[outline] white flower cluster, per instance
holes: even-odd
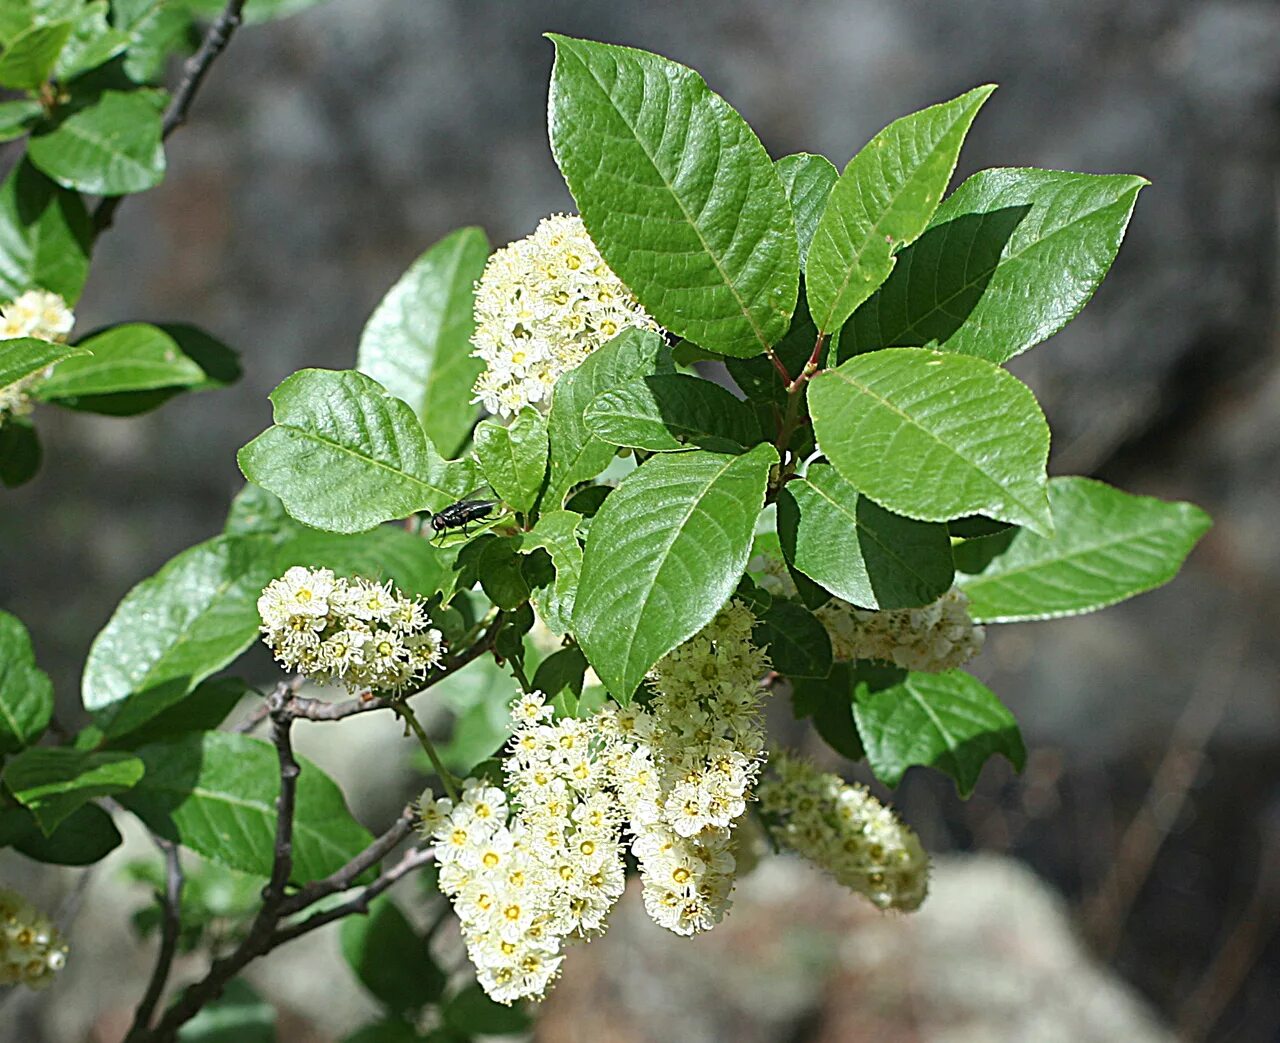
[[[64,342],[74,323],[74,315],[60,295],[44,290],[29,290],[0,308],[0,340],[30,337],[53,342]],[[0,425],[8,416],[21,416],[30,412],[31,407],[29,394],[33,385],[49,374],[50,370],[46,369],[0,389]]]
[[[968,597],[958,588],[953,588],[936,601],[920,608],[882,611],[863,610],[835,598],[815,613],[829,632],[835,660],[873,659],[882,660],[912,671],[941,672],[960,667],[981,652],[985,638],[985,628],[972,622],[968,612]]]
[[[505,1004],[524,997],[541,998],[558,972],[565,938],[587,938],[604,931],[606,916],[626,886],[621,843],[621,807],[608,787],[609,773],[595,723],[569,718],[551,724],[551,709],[536,692],[512,704],[516,726],[504,768],[515,807],[508,808],[504,791],[469,778],[457,806],[426,791],[420,803],[423,832],[434,838],[441,890],[452,898],[480,984],[492,999]]]
[[[68,950],[59,933],[47,917],[35,909],[18,894],[8,889],[0,889],[0,985],[24,984],[37,990],[48,985],[65,964]]]
[[[267,585],[257,603],[264,639],[280,663],[320,684],[341,683],[351,691],[367,690],[396,693],[425,678],[429,668],[439,665],[444,648],[440,631],[432,629],[423,602],[402,596],[389,582],[382,586],[360,577],[350,580],[335,576],[331,570],[295,566]]]
[[[784,753],[770,759],[771,775],[758,786],[760,805],[775,839],[830,872],[839,883],[868,897],[878,908],[911,911],[918,908],[927,893],[929,862],[916,834],[862,786],[854,785],[833,774],[822,772],[809,762]]]
[[[533,234],[493,253],[476,287],[474,354],[484,360],[487,367],[475,384],[475,397],[489,412],[510,416],[526,404],[546,402],[559,375],[577,366],[592,352],[626,328],[661,329],[602,259],[578,215],[556,215],[543,219]]]

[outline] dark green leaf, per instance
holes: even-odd
[[[1051,479],[1048,491],[1054,519],[1054,534],[1047,538],[1026,530],[1016,531],[1005,549],[978,575],[962,577],[961,583],[970,599],[970,615],[978,622],[1000,622],[1056,618],[1094,611],[1164,584],[1176,575],[1187,555],[1212,524],[1207,514],[1192,504],[1134,496],[1087,478],[1068,477]]]
[[[178,1043],[276,1043],[277,1038],[275,1030],[276,1015],[273,1007],[262,999],[243,980],[237,979],[229,983],[220,997],[203,1007],[200,1012],[180,1029],[177,1036]]]
[[[20,853],[35,860],[53,865],[84,866],[99,861],[122,843],[122,839],[109,814],[95,804],[87,803],[75,810],[48,836],[43,833],[31,812],[22,806],[0,810],[0,846],[11,846]]]
[[[366,989],[393,1014],[407,1015],[440,998],[446,982],[445,975],[432,958],[426,940],[420,937],[393,901],[384,894],[371,904],[367,916],[348,917],[341,924],[340,939],[344,957]]]
[[[141,784],[120,798],[154,833],[188,847],[219,865],[266,877],[272,865],[279,780],[277,757],[271,744],[249,736],[223,732],[203,732],[140,748],[137,753],[147,766]],[[339,869],[374,839],[353,819],[340,790],[317,766],[300,757],[301,772],[298,778],[293,844],[293,880],[299,883],[321,878]]]
[[[104,733],[103,740],[113,747],[130,749],[193,732],[216,730],[245,697],[259,695],[258,691],[239,678],[225,677],[202,681],[186,696],[148,720],[141,727],[129,732],[108,737]]]
[[[36,666],[34,652],[26,629],[17,617],[0,610],[0,754],[14,753],[28,746],[39,738],[47,727],[53,712],[53,689],[48,676]]]
[[[24,159],[16,164],[0,187],[0,301],[11,300],[30,288],[41,287],[60,294],[71,305],[78,299],[87,277],[93,236],[91,223],[80,195],[62,189]]]
[[[7,487],[17,487],[31,480],[38,471],[42,457],[41,445],[35,429],[28,418],[10,418],[0,425],[0,483]]]
[[[830,193],[825,211],[813,236],[806,272],[809,307],[820,330],[830,333],[836,332],[858,305],[868,298],[893,270],[895,252],[922,234],[945,192],[966,134],[980,108],[995,88],[991,84],[895,121],[879,133],[851,160]]]
[[[772,599],[770,607],[761,614],[753,633],[753,640],[768,651],[774,670],[790,678],[824,678],[830,673],[832,666],[832,649],[829,635],[822,623],[800,602],[781,598]]]
[[[16,90],[35,91],[48,79],[59,56],[71,33],[72,24],[68,19],[34,25],[18,36],[8,41],[0,55],[0,86]]]
[[[50,129],[33,135],[28,142],[28,156],[33,164],[64,187],[98,195],[118,195],[142,191],[158,184],[165,174],[165,157],[161,139],[161,116],[153,100],[137,92],[106,90],[91,104],[73,111]]]
[[[1046,535],[1053,531],[1044,475],[1049,443],[1049,429],[1031,391],[1006,371],[981,359],[915,348],[881,350],[856,357],[810,381],[809,400],[817,442],[834,467],[862,493],[896,513],[926,521],[941,521],[977,512],[1022,525]]]
[[[279,496],[290,514],[303,523],[334,532],[359,532],[424,509],[437,510],[466,495],[474,487],[475,469],[469,461],[445,461],[427,438],[411,408],[359,372],[310,369],[293,374],[272,392],[275,424],[239,451],[238,460],[245,477]]]
[[[536,501],[547,474],[548,446],[547,421],[544,415],[535,409],[526,407],[505,425],[493,420],[482,421],[476,428],[474,436],[475,452],[484,476],[497,495],[513,510],[522,513],[530,510]]]
[[[597,395],[585,411],[583,418],[589,432],[612,445],[634,447],[654,451],[684,450],[694,446],[732,453],[761,439],[760,427],[750,408],[725,389],[711,381],[681,374],[640,377]]]
[[[579,589],[574,608],[574,632],[593,667],[616,699],[628,700],[650,667],[663,655],[696,632],[714,617],[738,584],[749,556],[755,522],[763,505],[766,482],[778,454],[766,443],[739,457],[702,451],[655,455],[626,477],[597,513],[587,539]]]
[[[854,663],[836,662],[825,679],[800,678],[793,681],[793,708],[796,718],[811,718],[816,731],[831,749],[852,761],[863,759],[864,751],[853,717],[853,700],[856,672]]]
[[[1020,530],[1014,526],[1010,526],[992,535],[972,537],[956,541],[952,546],[952,554],[957,572],[973,575],[983,572],[990,564],[993,559],[1007,551],[1013,539]],[[1052,478],[1050,482],[1051,500],[1052,504]]]
[[[486,536],[476,542],[481,548],[478,566],[480,582],[486,596],[503,610],[511,611],[528,602],[531,591],[522,571],[522,560],[517,553],[519,546],[519,538]]]
[[[526,1032],[530,1025],[529,1017],[521,1007],[498,1004],[487,997],[479,985],[468,986],[452,997],[445,1006],[443,1012],[446,1027],[468,1035],[499,1035]]]
[[[205,371],[184,353],[180,345],[160,328],[142,323],[131,323],[110,328],[80,341],[78,357],[63,362],[38,388],[39,397],[52,401],[88,396],[176,387],[190,387],[205,380]]]
[[[64,747],[32,747],[10,758],[4,769],[4,782],[17,801],[32,810],[42,831],[49,836],[65,818],[94,798],[121,793],[133,787],[143,775],[143,762],[131,754],[112,752],[87,752]]]
[[[883,509],[842,478],[828,463],[812,463],[804,477],[787,483],[778,496],[777,525],[781,546],[787,561],[833,594],[860,607],[870,609],[896,609],[927,605],[949,590],[954,574],[949,535],[945,525],[912,520]]]
[[[411,405],[430,440],[445,452],[455,452],[462,444],[474,421],[476,407],[470,404],[473,385],[484,363],[471,355],[474,286],[483,271],[490,247],[482,229],[471,227],[454,232],[425,252],[387,293],[364,328],[358,351],[357,369],[378,381],[389,393]]]
[[[555,651],[540,663],[531,682],[534,689],[543,692],[550,704],[557,705],[562,716],[575,716],[583,689],[584,677],[588,664],[580,649],[574,644]]]
[[[387,1020],[363,1026],[352,1034],[344,1038],[343,1043],[420,1043],[433,1037],[419,1035],[413,1027],[402,1021]],[[469,1043],[469,1037],[463,1037],[461,1043]]]
[[[875,690],[864,682],[857,686],[854,714],[869,763],[878,780],[895,787],[908,767],[915,765],[931,766],[953,777],[961,796],[969,795],[987,758],[1001,753],[1020,771],[1026,758],[1024,746],[1015,719],[990,690],[964,671],[954,670],[943,673],[910,673],[901,683]]]
[[[798,236],[800,263],[803,270],[812,239],[832,189],[839,177],[839,173],[833,164],[823,156],[806,153],[798,153],[777,159],[775,166],[792,208]]]
[[[842,333],[840,357],[887,346],[929,345],[1001,363],[1059,331],[1085,306],[1114,261],[1140,189],[1148,183],[1138,176],[1082,174],[1029,169],[991,169],[970,177],[941,205],[922,237],[898,255],[898,266],[881,288],[856,311]]]
[[[783,187],[763,146],[742,118],[692,70],[654,54],[551,34],[556,50],[549,104],[551,148],[588,228],[603,257],[655,319],[671,331],[711,350],[742,357],[761,353],[784,335],[797,300],[799,266],[796,233]]]

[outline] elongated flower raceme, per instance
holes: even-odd
[[[0,308],[0,340],[4,340],[29,337],[54,342],[64,342],[74,323],[74,315],[60,295],[44,290],[29,290]],[[0,425],[9,417],[25,415],[31,411],[30,392],[50,371],[46,370],[0,388]]]
[[[476,288],[474,354],[484,360],[486,368],[475,383],[475,399],[491,412],[509,417],[525,405],[547,402],[558,376],[578,366],[588,355],[626,328],[660,329],[604,261],[577,215],[554,215],[543,220],[533,234],[493,253]]]
[[[845,886],[867,897],[879,908],[910,911],[919,907],[927,892],[929,863],[917,836],[862,786],[848,783],[836,775],[822,772],[805,760],[783,753],[770,759],[770,775],[757,787],[761,810],[776,841],[813,861]]]
[[[24,984],[34,989],[47,987],[65,964],[68,949],[59,933],[48,918],[30,905],[22,896],[8,889],[0,889],[0,985]]]
[[[257,606],[262,622],[263,639],[282,665],[322,684],[343,684],[351,691],[367,690],[397,693],[424,679],[431,667],[439,665],[444,649],[441,632],[433,628],[422,601],[405,597],[389,583],[380,585],[361,578],[348,580],[334,575],[333,571],[295,566],[264,589]]]

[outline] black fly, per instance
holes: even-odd
[[[456,502],[431,515],[430,524],[436,535],[442,536],[451,528],[462,528],[464,536],[469,534],[468,527],[471,523],[487,517],[496,505],[496,501],[479,499],[464,499]]]

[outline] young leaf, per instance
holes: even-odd
[[[759,615],[759,621],[753,632],[755,642],[768,650],[773,669],[790,678],[824,678],[830,673],[832,666],[832,649],[829,635],[822,623],[799,601],[776,598],[764,612]]]
[[[29,140],[27,154],[33,164],[55,181],[65,187],[97,195],[113,196],[142,191],[158,184],[165,174],[165,158],[161,137],[161,115],[154,101],[140,92],[106,90],[92,103],[71,113],[48,130],[34,134]]]
[[[53,865],[84,866],[99,861],[122,843],[122,837],[108,813],[94,803],[87,803],[71,813],[47,837],[41,830],[33,814],[21,805],[0,810],[0,847],[9,846],[32,859]]]
[[[32,479],[39,468],[42,452],[38,436],[29,418],[11,418],[0,426],[0,483],[6,487],[17,487]]]
[[[901,683],[875,690],[865,683],[858,684],[853,711],[869,763],[878,780],[895,787],[908,767],[915,765],[931,766],[953,777],[961,797],[971,793],[984,762],[995,753],[1003,754],[1019,772],[1025,761],[1025,750],[1015,719],[988,688],[963,671],[954,670],[943,673],[909,673]]]
[[[526,407],[506,425],[493,420],[482,421],[476,428],[474,439],[475,451],[485,478],[501,499],[514,511],[527,512],[532,508],[540,492],[547,473],[548,446],[547,419],[538,410]]]
[[[1148,181],[1132,175],[1095,175],[1031,169],[989,169],[970,177],[941,205],[923,235],[899,254],[897,267],[881,287],[856,310],[841,334],[840,358],[886,346],[928,345],[1001,363],[1058,332],[1085,306],[1115,259],[1138,194]]]
[[[279,776],[277,757],[270,743],[248,736],[224,732],[203,732],[144,747],[136,752],[147,767],[141,782],[120,800],[159,836],[180,843],[217,864],[266,877],[270,872],[273,856]],[[372,836],[353,819],[337,785],[312,763],[301,757],[294,822],[292,880],[300,883],[321,878],[339,869],[372,841]]]
[[[470,430],[477,410],[470,403],[472,386],[483,367],[482,361],[472,357],[470,339],[474,330],[473,287],[482,274],[490,247],[482,229],[470,226],[454,232],[426,251],[385,295],[366,325],[359,344],[357,368],[412,407],[429,439],[445,453],[456,452]]]
[[[160,328],[142,323],[129,323],[110,328],[87,338],[77,344],[79,356],[60,365],[39,385],[37,392],[40,398],[51,401],[87,396],[175,387],[190,387],[205,380],[205,371],[184,353],[178,343]]]
[[[111,752],[88,752],[65,747],[31,747],[11,758],[4,767],[3,781],[17,801],[31,810],[45,836],[51,835],[61,822],[87,802],[97,797],[121,793],[133,787],[143,775],[143,762],[131,754]]]
[[[0,301],[7,301],[34,287],[42,287],[60,294],[71,305],[78,299],[87,277],[93,235],[91,222],[80,196],[59,187],[24,159],[18,162],[0,186]]]
[[[294,373],[271,394],[276,424],[241,449],[237,459],[246,478],[279,496],[291,516],[306,524],[329,531],[351,533],[367,530],[382,522],[405,517],[423,509],[437,510],[466,495],[475,486],[475,467],[468,461],[445,461],[426,437],[412,409],[371,379],[357,372],[310,369]]]
[[[629,380],[659,373],[674,372],[669,350],[659,335],[633,328],[626,330],[593,353],[581,365],[559,377],[554,390],[548,421],[550,445],[550,482],[542,504],[552,509],[558,509],[574,484],[596,476],[614,457],[616,448],[589,432],[584,420],[584,413],[596,395]]]
[[[732,453],[761,440],[760,427],[751,409],[725,389],[711,381],[681,374],[643,376],[595,396],[582,418],[591,433],[612,445],[634,447],[654,451],[678,451],[696,446]]]
[[[796,231],[784,190],[767,153],[746,122],[692,70],[652,53],[549,34],[556,48],[549,103],[551,148],[589,231],[606,261],[655,319],[671,331],[713,351],[743,357],[759,354],[784,335],[797,300],[799,267]]]
[[[1005,622],[1056,618],[1091,612],[1162,585],[1174,577],[1192,548],[1212,524],[1207,514],[1192,504],[1131,495],[1088,478],[1066,477],[1049,481],[1049,496],[1054,518],[1054,534],[1047,538],[1025,530],[1015,532],[1006,551],[997,555],[980,575],[962,577],[960,582],[970,599],[970,613],[976,622]]]
[[[522,538],[521,551],[528,552],[540,547],[549,553],[555,568],[555,578],[551,585],[534,589],[532,597],[542,619],[553,632],[562,635],[572,627],[573,610],[583,561],[583,550],[578,541],[577,530],[583,516],[568,510],[548,511],[540,516],[533,530]]]
[[[797,231],[801,268],[803,272],[812,239],[832,188],[840,176],[834,165],[823,156],[806,153],[798,153],[783,157],[775,162],[775,168],[783,185],[792,209]]]
[[[856,357],[810,381],[809,402],[817,442],[836,470],[862,493],[895,513],[926,521],[939,521],[979,513],[1025,526],[1046,535],[1053,531],[1044,475],[1049,445],[1049,429],[1031,391],[1006,371],[981,359],[915,348],[881,350]]]
[[[25,91],[36,91],[48,79],[59,56],[71,33],[72,23],[69,19],[34,25],[6,43],[0,53],[0,87]]]
[[[837,596],[865,609],[897,609],[926,605],[950,589],[954,573],[949,535],[946,525],[917,521],[893,513],[866,498],[827,463],[814,463],[804,477],[788,482],[778,495],[777,528],[783,553],[790,564]]]
[[[763,505],[767,478],[778,457],[772,446],[763,443],[744,455],[735,456],[699,451],[654,456],[624,479],[595,516],[586,542],[581,579],[574,608],[574,632],[587,657],[613,696],[628,701],[650,667],[662,656],[710,621],[735,589],[748,561],[755,522]]]
[[[806,271],[807,293],[810,309],[819,329],[826,333],[836,332],[858,305],[868,298],[893,270],[895,252],[921,235],[943,196],[958,158],[960,148],[977,112],[995,88],[988,85],[895,121],[875,136],[850,162],[833,188],[811,243]]]
[[[42,735],[52,716],[53,706],[52,685],[47,675],[36,666],[34,652],[26,629],[17,617],[0,610],[0,754],[14,753],[30,745]]]
[[[446,982],[444,973],[431,956],[426,940],[421,938],[394,902],[384,894],[372,902],[367,916],[352,916],[342,921],[340,935],[343,956],[366,989],[393,1014],[406,1015],[437,1001],[443,992]]]

